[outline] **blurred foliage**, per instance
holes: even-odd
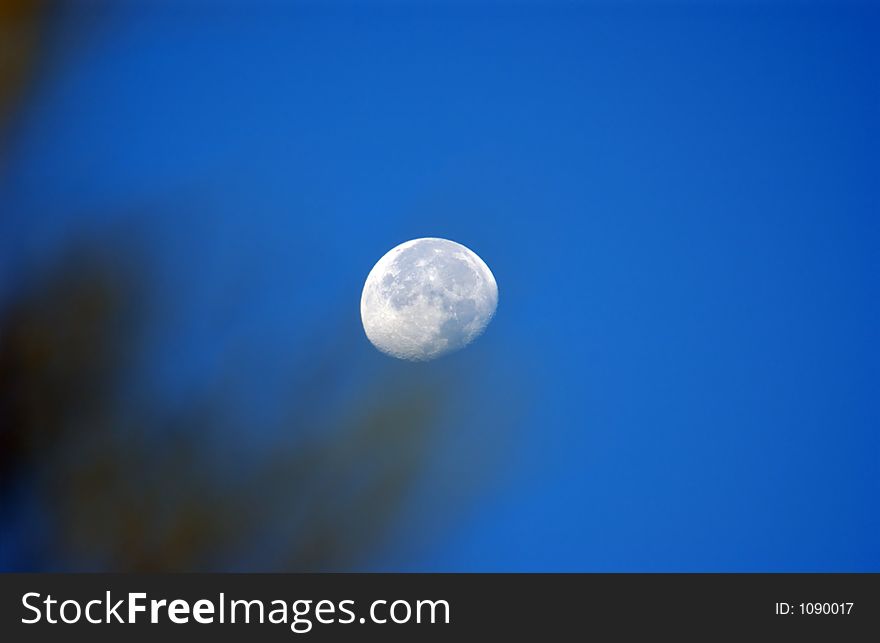
[[[215,570],[243,565],[252,570],[328,570],[353,568],[382,540],[423,466],[436,423],[450,387],[413,376],[405,386],[379,383],[338,417],[326,414],[320,392],[341,383],[350,365],[342,352],[312,356],[292,369],[301,381],[315,385],[289,397],[293,404],[281,426],[257,429],[275,437],[271,448],[252,460],[212,442],[212,431],[230,422],[229,405],[235,404],[224,389],[171,412],[131,394],[126,387],[136,366],[148,304],[139,271],[94,249],[73,253],[33,283],[22,288],[3,309],[0,330],[0,496],[9,504],[24,480],[36,490],[36,500],[48,520],[28,557],[40,568],[126,571],[137,570]],[[256,427],[239,425],[231,430],[243,441]],[[304,423],[326,422],[318,430]]]
[[[7,123],[21,101],[29,82],[33,79],[38,59],[38,47],[47,6],[45,2],[36,0],[0,0],[0,154],[4,147]]]

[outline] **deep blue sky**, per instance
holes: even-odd
[[[357,316],[360,288],[372,264],[395,244],[417,236],[449,237],[476,250],[494,271],[501,292],[498,314],[484,338],[455,359],[490,364],[470,387],[482,410],[455,420],[478,434],[516,397],[518,404],[502,468],[467,507],[425,521],[433,497],[414,498],[410,518],[369,568],[386,570],[619,571],[880,571],[880,52],[880,12],[869,4],[740,3],[640,3],[554,6],[520,4],[336,7],[332,10],[192,3],[66,10],[52,29],[41,77],[14,132],[10,167],[0,183],[0,241],[9,269],[29,265],[73,236],[88,236],[121,216],[138,218],[162,253],[157,275],[179,314],[157,334],[152,377],[165,396],[184,395],[238,343],[284,345],[292,353],[324,326],[342,327],[359,345],[367,365],[387,359],[364,344]],[[222,325],[211,322],[232,289],[244,302]]]

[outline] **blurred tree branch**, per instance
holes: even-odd
[[[146,316],[140,270],[91,248],[74,254],[22,290],[0,315],[0,495],[8,499],[23,480],[34,487],[49,521],[48,550],[31,555],[43,568],[93,570],[213,570],[245,561],[249,569],[284,570],[336,570],[354,567],[387,533],[429,454],[433,432],[450,389],[449,384],[415,376],[406,385],[378,382],[339,417],[327,415],[325,396],[309,394],[309,384],[327,390],[339,385],[350,366],[345,352],[313,355],[291,370],[303,375],[304,395],[291,394],[292,406],[269,434],[278,437],[270,450],[252,463],[240,459],[234,446],[228,453],[214,444],[213,429],[229,421],[227,394],[217,393],[172,413],[148,401],[127,407],[119,402],[121,386],[138,358],[139,325]],[[233,427],[238,439],[246,440],[254,426]],[[317,431],[301,422],[324,422]]]

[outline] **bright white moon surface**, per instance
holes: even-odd
[[[361,316],[366,336],[380,351],[397,358],[416,361],[431,360],[466,346],[483,332],[493,317],[497,307],[498,289],[492,272],[479,256],[463,245],[442,238],[419,238],[402,243],[391,250],[378,261],[367,277],[361,299]]]

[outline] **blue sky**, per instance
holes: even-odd
[[[452,412],[450,445],[465,461],[515,398],[516,420],[505,425],[504,463],[487,487],[462,507],[439,505],[437,490],[455,469],[439,458],[430,484],[416,492],[395,538],[367,565],[368,569],[469,571],[880,571],[880,343],[880,218],[880,13],[868,3],[629,3],[625,4],[335,5],[331,8],[147,3],[64,10],[52,26],[40,79],[12,136],[10,163],[0,183],[0,243],[12,276],[69,241],[133,219],[159,253],[155,275],[176,316],[156,328],[149,379],[163,396],[188,396],[235,347],[297,355],[316,331],[341,327],[358,347],[365,383],[386,359],[365,344],[357,315],[362,279],[384,251],[409,238],[438,235],[464,243],[488,262],[500,286],[499,312],[484,338],[453,359],[458,368],[479,368],[467,401]],[[221,325],[212,322],[232,297],[236,303]],[[257,369],[271,382],[271,355]]]

